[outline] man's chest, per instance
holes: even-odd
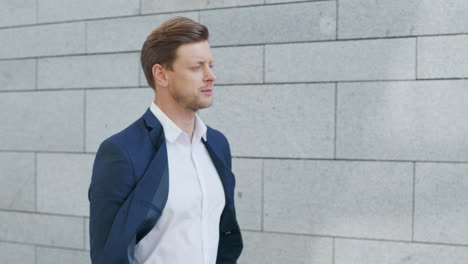
[[[224,192],[219,175],[204,145],[200,144],[170,144],[167,149],[169,170],[169,192],[165,210],[168,210],[179,215],[187,214],[198,218],[201,214],[209,212],[222,211],[225,201],[224,196]]]

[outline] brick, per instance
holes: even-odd
[[[417,74],[418,78],[445,78],[468,77],[468,53],[465,49],[468,44],[468,36],[464,35],[458,36],[428,37],[418,38],[418,65]]]
[[[35,89],[36,75],[36,60],[12,60],[10,61],[0,61],[0,90],[30,90]]]
[[[379,39],[377,40],[370,40],[327,42],[272,45],[267,45],[265,52],[265,82],[294,82],[317,81],[370,80],[415,79],[415,39]]]
[[[337,128],[336,153],[338,158],[415,160],[468,161],[468,140],[465,133],[468,129],[465,114],[468,110],[468,99],[467,81],[416,81],[414,82],[379,82],[338,84]]]
[[[92,55],[86,56],[70,56],[64,57],[39,59],[38,64],[38,89],[44,89],[81,88],[93,87],[138,86],[138,73],[140,65],[138,54],[134,53],[125,53],[121,54]]]
[[[19,25],[28,24],[32,24],[36,22],[36,0],[25,0],[21,1],[13,0],[4,0],[0,2],[0,27]]]
[[[104,52],[127,51],[140,51],[144,42],[149,34],[158,26],[163,22],[168,19],[178,15],[190,18],[194,20],[198,20],[198,13],[194,12],[188,12],[190,13],[170,14],[133,17],[126,18],[91,21],[87,22],[87,52]]]
[[[167,1],[161,0],[141,0],[141,11],[143,14],[150,13],[171,12],[176,11],[195,10],[212,8],[227,7],[233,7],[247,5],[256,5],[263,4],[265,0],[250,0],[246,1],[242,0],[223,0],[221,1],[217,0],[213,1],[199,0],[194,0],[190,1],[182,0]]]
[[[466,32],[468,29],[468,2],[464,0],[453,0],[449,1],[439,0],[421,0],[417,1],[395,0],[382,0],[378,1],[356,0],[348,0],[346,1],[339,1],[339,27],[338,38],[347,38],[379,37],[400,36],[408,36],[434,34],[441,34]]]
[[[31,264],[35,264],[35,250],[34,246],[29,245],[25,245],[14,243],[0,242],[0,263],[14,263]]]
[[[37,157],[37,187],[38,211],[50,213],[85,216],[89,216],[89,203],[86,194],[88,190],[90,182],[94,155],[84,154],[46,154],[39,153]],[[67,200],[62,198],[67,196]]]
[[[290,84],[286,85],[225,86],[214,87],[214,102],[212,107],[201,111],[201,115],[206,123],[222,131],[230,141],[233,155],[240,156],[270,157],[321,158],[333,158],[334,126],[334,84]],[[289,104],[283,102],[295,102]]]
[[[88,251],[76,250],[61,249],[53,248],[41,247],[37,247],[37,264],[63,263],[72,264],[82,264],[91,263],[90,255]]]
[[[95,152],[102,141],[108,137],[120,131],[142,116],[149,107],[154,99],[154,92],[149,88],[141,89],[112,89],[104,90],[86,91],[86,152]]]
[[[9,150],[52,151],[83,151],[84,114],[83,91],[71,91],[49,92],[38,92],[0,93],[0,120],[2,120],[2,125],[0,129],[0,149]]]
[[[217,77],[216,84],[243,83],[259,83],[263,82],[263,47],[259,46],[250,46],[246,47],[237,47],[215,48],[212,49],[214,60],[214,66],[213,70]]]
[[[407,243],[376,241],[355,240],[341,239],[335,239],[335,264],[370,264],[379,263],[383,264],[406,263],[412,263],[437,264],[441,263],[460,264],[465,264],[468,257],[468,247],[463,247]]]
[[[237,218],[242,229],[255,230],[261,230],[262,204],[262,160],[258,159],[240,159],[236,158],[233,159],[232,170],[236,177],[236,187],[235,198]]]
[[[95,1],[91,0],[71,1],[49,0],[38,0],[38,21],[42,23],[45,22],[64,21],[95,18],[101,18],[118,16],[139,15],[139,0],[105,0]]]
[[[243,232],[244,245],[244,249],[239,260],[239,264],[246,264],[253,263],[260,264],[283,263],[305,264],[307,263],[328,264],[332,264],[332,239],[306,236],[252,232]]]
[[[0,29],[0,38],[2,41],[2,47],[0,50],[0,58],[14,58],[40,56],[46,56],[70,54],[83,53],[85,50],[85,26],[84,22],[78,22],[76,23],[56,24],[14,28]]]
[[[44,245],[82,249],[84,242],[83,220],[81,218],[62,216],[43,215],[39,214],[26,213],[8,212],[0,211],[0,236],[4,241],[8,241],[24,243],[30,243],[40,245]]]
[[[468,238],[465,236],[468,231],[468,224],[466,220],[468,217],[468,213],[466,209],[468,205],[468,194],[466,191],[468,187],[468,164],[456,163],[449,164],[445,163],[416,163],[415,208],[415,222],[414,239],[418,241],[447,243],[454,244],[468,244]],[[468,256],[468,251],[465,250],[465,256]]]
[[[210,31],[210,41],[212,45],[227,45],[250,44],[279,42],[302,41],[307,41],[331,39],[335,39],[336,35],[336,4],[333,0],[323,2],[313,2],[284,5],[277,5],[204,11],[200,12],[200,21],[208,27]]]
[[[264,160],[264,230],[269,231],[333,236],[404,240],[411,240],[412,208],[412,196],[413,168],[412,163],[381,162],[335,161],[300,160]]]
[[[2,152],[0,155],[0,182],[2,183],[0,186],[0,208],[22,210],[35,210],[35,158],[33,153],[12,153]]]

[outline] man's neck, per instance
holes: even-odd
[[[176,103],[164,103],[159,100],[155,99],[155,104],[160,108],[163,113],[167,116],[182,130],[186,133],[189,137],[190,142],[192,142],[192,138],[194,129],[195,121],[195,112],[181,107]]]

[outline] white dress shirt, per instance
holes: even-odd
[[[160,122],[164,130],[167,148],[169,171],[169,192],[167,202],[157,223],[153,228],[135,247],[135,263],[177,264],[215,264],[217,255],[220,217],[225,204],[225,199],[223,187],[215,167],[201,139],[207,140],[207,127],[196,113],[195,118],[195,124],[191,143],[188,135],[183,131],[153,102],[150,109]]]

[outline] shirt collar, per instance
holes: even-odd
[[[175,124],[153,101],[150,107],[150,110],[156,117],[160,122],[163,127],[164,131],[165,137],[170,143],[174,142],[179,137],[183,134],[188,135]],[[202,138],[207,142],[207,127],[198,115],[199,114],[195,113],[195,129],[194,127],[192,142],[198,141]]]

